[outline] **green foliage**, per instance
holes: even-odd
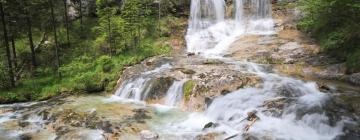
[[[95,72],[89,72],[78,75],[75,78],[74,76],[73,82],[76,83],[75,89],[73,89],[79,91],[83,90],[90,93],[95,92],[99,92],[104,90],[104,87],[102,79],[100,74]]]
[[[184,96],[186,101],[190,99],[190,96],[192,92],[194,87],[195,87],[196,83],[194,81],[190,80],[186,82],[185,83],[183,87]]]
[[[112,57],[106,56],[103,56],[99,57],[96,61],[97,69],[96,71],[104,72],[105,73],[110,72],[115,65],[114,64],[111,58]]]
[[[169,53],[171,48],[169,45],[164,45],[168,38],[163,36],[168,36],[174,32],[174,29],[179,29],[178,18],[173,17],[172,12],[177,14],[181,11],[184,11],[184,2],[188,4],[189,0],[183,1],[170,0],[170,1],[161,0],[161,19],[158,20],[158,7],[154,0],[128,0],[121,3],[117,0],[96,0],[96,3],[89,2],[90,7],[82,7],[84,14],[82,23],[79,17],[72,17],[69,23],[70,29],[70,46],[66,46],[66,30],[64,22],[64,8],[63,1],[58,1],[52,0],[54,6],[55,20],[55,26],[57,30],[59,49],[61,78],[56,75],[55,57],[54,53],[55,47],[55,41],[52,29],[53,25],[49,18],[50,16],[49,0],[30,0],[25,2],[20,0],[15,0],[6,2],[5,9],[11,26],[10,35],[14,35],[15,39],[18,67],[15,71],[20,73],[19,78],[16,82],[16,88],[10,89],[6,88],[8,84],[8,73],[3,58],[0,63],[0,103],[19,102],[33,100],[44,100],[62,94],[71,94],[106,91],[112,91],[115,86],[119,76],[125,66],[134,65],[151,56]],[[35,69],[31,66],[31,53],[29,45],[28,30],[28,25],[25,19],[29,16],[32,23],[32,36],[36,51],[36,57],[38,65]],[[159,20],[163,35],[159,38],[158,30]],[[96,5],[96,12],[87,11],[91,7],[95,8]],[[0,49],[0,58],[5,54],[4,50]],[[72,4],[78,10],[79,2]]]
[[[0,81],[4,81],[2,82],[0,82],[0,89],[4,89],[9,87],[10,83],[9,82],[9,76],[6,74],[8,74],[6,70],[7,70],[7,69],[4,63],[0,61]]]
[[[177,29],[177,28],[181,28],[179,27],[175,26],[179,24],[178,21],[179,21],[177,17],[169,16],[167,16],[163,18],[160,22],[160,24],[161,36],[165,36],[167,37],[174,33]]]
[[[360,49],[360,41],[358,41],[360,38],[360,1],[352,0],[300,0],[299,4],[301,8],[305,13],[305,17],[302,18],[299,23],[298,26],[303,30],[310,33],[315,39],[317,39],[321,46],[324,51],[332,52],[337,57],[342,58],[347,60],[345,61],[355,61],[356,52]],[[352,63],[347,65],[351,71],[355,72],[360,70],[353,62],[346,62],[348,63]],[[356,61],[360,61],[359,59]]]

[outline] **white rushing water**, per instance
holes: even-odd
[[[188,32],[186,38],[188,52],[200,53],[203,57],[216,57],[223,60],[227,63],[235,64],[240,68],[246,68],[245,71],[253,73],[259,76],[263,79],[263,84],[261,88],[246,88],[235,91],[225,96],[216,98],[208,108],[204,112],[192,113],[187,116],[185,120],[174,120],[166,125],[166,132],[178,135],[191,135],[196,136],[196,134],[203,133],[202,129],[204,125],[210,122],[219,123],[219,126],[210,131],[225,132],[229,136],[240,134],[233,139],[244,139],[241,134],[245,133],[244,128],[250,122],[242,120],[247,117],[247,113],[256,110],[260,120],[255,123],[247,133],[260,139],[310,140],[330,140],[343,133],[344,123],[348,121],[345,117],[334,125],[330,125],[330,118],[326,115],[324,110],[330,98],[328,95],[319,91],[318,86],[313,82],[306,82],[272,73],[267,72],[258,64],[247,62],[240,62],[222,57],[228,48],[239,36],[253,34],[266,35],[274,33],[273,25],[274,25],[271,15],[271,4],[270,0],[235,0],[235,14],[233,18],[225,19],[225,4],[224,0],[192,0],[191,13]],[[264,104],[273,102],[283,102],[282,107],[268,107]],[[244,71],[244,69],[239,69],[239,71]]]
[[[228,128],[226,131],[230,133],[243,133],[243,128],[249,123],[246,121],[241,121],[246,117],[248,112],[256,110],[260,119],[251,128],[248,133],[249,133],[259,138],[264,138],[269,137],[275,139],[283,139],[302,140],[306,139],[313,140],[330,140],[343,133],[342,130],[345,120],[341,121],[335,126],[331,126],[329,123],[329,119],[322,110],[329,98],[326,94],[319,91],[316,84],[311,82],[307,83],[303,81],[264,72],[260,69],[262,68],[255,65],[251,65],[258,67],[252,69],[261,70],[256,73],[263,78],[264,82],[263,87],[259,89],[255,88],[247,88],[238,90],[227,95],[216,99],[214,101],[204,114],[211,119],[226,126],[223,128]],[[283,108],[284,112],[279,114],[274,113],[272,109],[264,106],[264,102],[284,100],[289,103]],[[311,113],[310,110],[315,110],[319,110]],[[300,112],[307,113],[302,116]]]
[[[115,93],[116,96],[123,100],[138,101],[143,101],[147,98],[150,87],[152,86],[150,81],[151,81],[154,75],[169,69],[171,68],[171,65],[169,64],[165,64],[153,70],[145,72],[136,77],[126,80],[125,80],[117,90]]]
[[[271,5],[270,0],[234,0],[235,9],[233,17],[225,19],[226,7],[225,0],[192,0],[191,7],[191,13],[189,21],[189,26],[186,37],[187,45],[187,52],[199,53],[205,56],[211,56],[224,53],[231,44],[233,42],[240,36],[244,34],[270,34],[274,33],[273,28],[274,23],[271,17]]]
[[[185,79],[180,81],[175,81],[171,87],[169,89],[166,94],[165,103],[165,105],[170,106],[176,106],[180,104],[183,99],[183,87],[184,83],[188,80]]]

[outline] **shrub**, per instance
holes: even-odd
[[[81,74],[74,78],[73,81],[76,85],[74,88],[79,91],[85,91],[90,93],[104,91],[104,85],[101,77],[100,74],[99,74],[95,72],[86,72],[88,73]]]
[[[101,72],[105,72],[106,73],[111,71],[114,66],[114,64],[111,58],[111,57],[104,55],[106,56],[102,56],[96,60],[97,70],[97,71]]]

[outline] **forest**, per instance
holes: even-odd
[[[331,54],[336,57],[345,61],[348,68],[348,73],[355,73],[360,71],[360,40],[359,42],[360,36],[360,2],[355,0],[300,0],[299,3],[301,10],[305,12],[305,16],[299,21],[298,25],[303,31],[308,33],[312,35],[317,41],[321,46],[323,50]]]
[[[124,67],[135,64],[146,58],[151,56],[170,53],[170,47],[164,42],[172,32],[176,31],[183,16],[189,2],[183,1],[164,1],[158,4],[152,0],[130,0],[126,1],[116,0],[33,0],[27,1],[17,0],[1,0],[2,13],[1,40],[0,85],[0,103],[34,100],[43,100],[67,92],[75,93],[82,92],[91,92],[112,91],[121,72]]]

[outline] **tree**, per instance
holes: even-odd
[[[125,46],[124,41],[126,37],[124,36],[125,26],[125,22],[121,17],[117,16],[116,15],[119,7],[116,5],[115,1],[103,0],[98,0],[97,3],[97,13],[99,17],[99,25],[96,29],[100,31],[100,36],[97,40],[98,44],[103,44],[105,40],[106,41],[109,49],[109,56],[113,55],[113,52],[120,52],[124,50]]]
[[[140,1],[135,0],[131,0],[129,1],[125,1],[121,14],[121,16],[126,22],[126,34],[128,35],[129,41],[132,46],[137,46],[140,39],[141,30],[142,24],[143,15],[142,14],[142,5],[140,2]]]
[[[7,30],[5,15],[4,6],[3,8],[3,3],[4,2],[0,1],[0,9],[2,21],[3,33],[4,40],[4,44],[6,51],[7,60],[8,66],[8,72],[11,85],[11,87],[15,87],[15,82],[13,68],[11,60],[10,48],[9,47],[9,42]]]
[[[32,65],[34,69],[35,69],[37,65],[36,60],[35,48],[33,40],[32,29],[32,24],[30,15],[28,11],[26,13],[26,20],[28,29],[27,33],[28,31],[28,37],[30,46],[31,54]]]
[[[57,33],[56,24],[54,10],[53,2],[52,0],[48,0],[49,2],[51,13],[51,22],[54,36],[55,46],[55,53],[56,65],[55,63],[57,75],[60,79],[61,78],[61,74],[59,70],[60,66],[60,60],[59,55],[58,42]]]
[[[67,4],[67,0],[63,0],[64,6],[64,13],[65,19],[66,33],[67,43],[68,47],[70,47],[70,43],[69,30],[69,26],[68,11]]]

